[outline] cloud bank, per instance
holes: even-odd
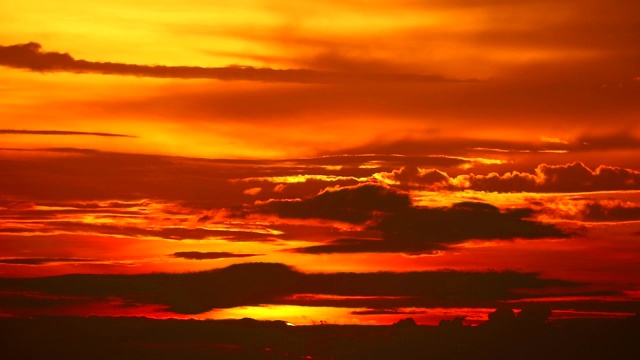
[[[411,185],[436,190],[470,190],[494,192],[580,192],[626,190],[640,190],[640,171],[612,166],[599,166],[594,171],[579,161],[564,165],[554,165],[542,164],[537,167],[533,173],[519,172],[515,171],[503,174],[491,173],[487,175],[460,175],[456,177],[450,177],[446,173],[433,169],[404,168],[388,173],[382,173],[377,175],[380,179],[403,185]]]
[[[266,304],[301,304],[301,300],[290,300],[296,294],[323,294],[353,297],[386,297],[384,308],[409,305],[434,306],[475,306],[481,304],[495,304],[500,301],[524,298],[548,287],[554,287],[557,294],[573,289],[580,284],[556,279],[541,279],[536,273],[498,272],[427,271],[403,273],[384,272],[368,273],[301,273],[285,265],[276,263],[249,263],[233,265],[220,269],[194,273],[176,274],[114,275],[70,275],[51,277],[18,279],[0,278],[0,289],[6,292],[0,299],[11,297],[12,293],[38,292],[40,297],[88,297],[89,301],[107,297],[118,297],[126,301],[142,305],[149,304],[166,306],[170,312],[185,314],[199,314],[213,309]],[[366,298],[346,300],[347,306],[360,307],[370,305],[370,301]]]

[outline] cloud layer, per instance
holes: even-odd
[[[0,278],[0,287],[5,295],[0,300],[12,300],[11,292],[36,292],[42,295],[59,299],[83,297],[92,302],[109,297],[115,297],[140,305],[163,305],[170,311],[183,314],[199,314],[213,309],[266,304],[301,304],[306,301],[293,297],[297,294],[322,294],[353,297],[344,301],[343,306],[360,307],[375,304],[389,308],[396,306],[471,307],[481,305],[494,305],[501,301],[533,296],[542,289],[554,287],[559,294],[573,291],[580,284],[554,279],[542,279],[535,273],[501,272],[467,272],[445,271],[398,273],[387,272],[367,273],[338,273],[312,274],[302,273],[282,264],[270,263],[248,263],[204,272],[181,274],[113,275],[71,275],[54,277],[23,279]],[[381,302],[375,297],[386,299]],[[307,304],[315,304],[312,299]]]
[[[107,74],[144,77],[188,79],[242,80],[266,82],[303,83],[338,83],[361,82],[432,82],[455,81],[438,76],[411,74],[383,74],[341,73],[320,71],[305,69],[287,69],[281,70],[243,66],[217,67],[219,68],[180,66],[142,65],[106,62],[95,62],[74,59],[69,53],[51,52],[44,52],[41,45],[34,42],[5,46],[0,46],[0,65],[41,72],[62,72]]]

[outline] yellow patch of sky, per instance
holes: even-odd
[[[320,324],[321,321],[327,321],[334,324],[357,323],[361,322],[358,317],[349,313],[352,311],[365,309],[357,309],[326,307],[314,307],[290,305],[265,305],[261,306],[248,306],[217,310],[201,315],[201,318],[230,319],[253,318],[259,320],[280,320],[285,319],[295,325],[305,325]]]
[[[213,3],[201,1],[102,1],[100,6],[90,7],[76,0],[47,1],[35,0],[28,2],[11,2],[2,5],[4,11],[1,40],[3,44],[23,43],[29,41],[41,42],[48,51],[68,52],[78,59],[146,64],[157,64],[160,58],[165,65],[227,66],[231,58],[223,56],[217,59],[210,54],[216,50],[231,53],[291,53],[291,44],[276,51],[277,44],[261,41],[253,34],[290,27],[296,32],[319,38],[337,39],[341,37],[356,38],[366,35],[394,34],[399,36],[393,41],[401,43],[411,39],[402,31],[418,28],[435,28],[439,30],[456,31],[470,27],[477,29],[487,23],[482,13],[470,11],[398,9],[387,8],[383,11],[361,7],[348,9],[335,3],[316,4],[309,6],[274,5],[259,1],[226,1]],[[389,57],[387,49],[374,48],[370,50]],[[198,33],[189,30],[204,29]]]
[[[236,2],[217,3],[194,1],[102,1],[99,6],[90,6],[75,0],[47,1],[36,0],[27,2],[10,2],[2,5],[4,15],[0,40],[4,44],[22,43],[30,41],[42,42],[45,51],[68,52],[77,59],[148,64],[157,64],[159,58],[164,65],[194,65],[223,66],[227,64],[211,63],[211,57],[199,51],[202,46],[201,39],[190,39],[181,34],[174,34],[172,26],[198,24],[216,24],[219,28],[233,27],[243,24],[258,26],[271,26],[277,20],[274,15],[255,8],[248,10],[247,5]],[[233,40],[218,37],[207,42],[207,46],[221,47],[230,50],[235,45]]]

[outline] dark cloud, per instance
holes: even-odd
[[[360,186],[328,190],[314,197],[293,201],[270,201],[256,206],[256,212],[272,213],[284,218],[314,219],[326,219],[366,225],[366,229],[380,231],[381,239],[360,239],[356,238],[338,239],[327,244],[295,249],[296,252],[313,253],[394,252],[415,253],[425,253],[445,249],[451,245],[474,239],[485,240],[506,240],[519,238],[528,239],[565,237],[569,235],[552,225],[526,219],[534,213],[529,209],[516,209],[503,212],[490,204],[469,202],[459,203],[447,208],[419,208],[412,205],[408,195],[378,185],[362,185]]]
[[[411,311],[395,309],[368,309],[366,310],[351,311],[351,314],[356,315],[400,315],[398,314],[407,315],[414,315],[426,313],[423,311]]]
[[[106,133],[102,132],[86,132],[76,131],[54,130],[24,130],[4,129],[0,129],[0,134],[23,135],[71,135],[88,136],[111,137],[121,137],[136,138],[137,136],[128,135],[122,134]]]
[[[450,177],[445,173],[434,169],[426,170],[420,170],[413,168],[405,168],[388,173],[378,175],[383,178],[394,181],[402,185],[412,185],[435,189],[458,190],[472,190],[494,192],[570,192],[606,191],[623,190],[640,190],[640,171],[618,167],[608,166],[599,166],[593,171],[581,162],[575,162],[567,165],[555,165],[541,164],[531,173],[514,171],[500,175],[496,173],[491,173],[487,175],[460,175],[456,177]]]
[[[403,211],[411,206],[411,201],[408,195],[399,193],[387,188],[375,185],[366,184],[360,186],[336,189],[328,189],[316,196],[302,200],[290,201],[268,201],[257,206],[258,211],[265,213],[273,213],[283,218],[316,219],[325,219],[341,221],[352,223],[362,223],[372,218],[375,212],[393,213]]]
[[[234,80],[243,80],[267,82],[306,83],[338,83],[361,82],[437,82],[456,81],[439,76],[414,74],[371,74],[327,72],[304,69],[289,69],[279,70],[267,68],[257,68],[245,66],[234,66],[214,68],[182,66],[142,65],[106,62],[93,62],[82,60],[77,60],[67,53],[51,52],[43,52],[41,44],[30,42],[30,43],[5,46],[0,46],[0,65],[42,72],[63,72],[108,74],[164,78]]]
[[[635,170],[616,167],[602,166],[592,170],[580,162],[564,165],[551,165],[543,164],[537,167],[534,174],[526,173],[509,173],[502,176],[491,175],[487,176],[473,176],[463,177],[469,181],[471,189],[489,191],[500,191],[505,189],[514,189],[506,191],[512,191],[520,187],[519,191],[544,192],[573,192],[619,190],[629,190],[640,189],[640,172]]]
[[[635,221],[640,220],[640,204],[626,205],[628,204],[615,204],[609,205],[596,202],[588,202],[585,206],[581,213],[581,215],[584,221],[602,222],[603,221]]]
[[[568,234],[552,225],[525,219],[533,213],[527,209],[521,209],[503,212],[492,205],[468,202],[455,204],[451,208],[412,209],[382,217],[378,222],[369,228],[381,231],[382,236],[381,240],[359,239],[338,239],[326,244],[295,249],[294,251],[311,254],[334,253],[389,252],[399,252],[411,254],[431,253],[440,250],[446,250],[449,246],[471,240],[496,240],[558,238],[567,237]]]
[[[0,264],[17,265],[47,265],[53,263],[74,263],[91,262],[95,262],[100,261],[94,259],[72,258],[59,258],[37,257],[24,257],[20,258],[0,258]]]
[[[560,207],[544,208],[539,211],[563,219],[575,220],[587,222],[615,222],[636,221],[640,220],[640,204],[618,200],[594,200],[582,201],[579,199],[573,200],[575,209],[564,210]]]
[[[239,254],[227,252],[210,252],[188,251],[178,252],[169,255],[176,258],[182,258],[192,260],[208,260],[213,259],[234,258],[253,257],[263,255],[261,254]]]
[[[0,288],[4,294],[34,292],[49,296],[93,297],[98,298],[117,297],[129,302],[167,306],[170,311],[188,314],[202,313],[213,309],[266,304],[293,304],[302,301],[286,300],[296,294],[322,294],[357,297],[388,296],[384,309],[395,308],[409,304],[446,307],[453,306],[471,306],[494,304],[500,301],[518,299],[528,296],[539,289],[552,288],[558,295],[569,289],[575,288],[580,284],[554,279],[540,279],[536,273],[500,272],[469,272],[443,271],[399,273],[386,272],[366,273],[329,273],[307,274],[296,271],[282,264],[264,263],[249,263],[233,265],[220,269],[196,273],[128,275],[69,275],[40,278],[0,278]],[[368,299],[350,299],[349,306],[368,307]]]

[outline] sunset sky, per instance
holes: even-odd
[[[326,0],[309,2],[250,0],[106,0],[91,6],[77,0],[0,1],[0,316],[65,315],[123,315],[209,319],[233,318],[278,319],[297,324],[338,323],[387,324],[410,316],[423,325],[466,315],[466,324],[484,320],[495,307],[541,302],[553,308],[553,317],[625,317],[640,311],[640,2],[636,0],[400,0]]]

